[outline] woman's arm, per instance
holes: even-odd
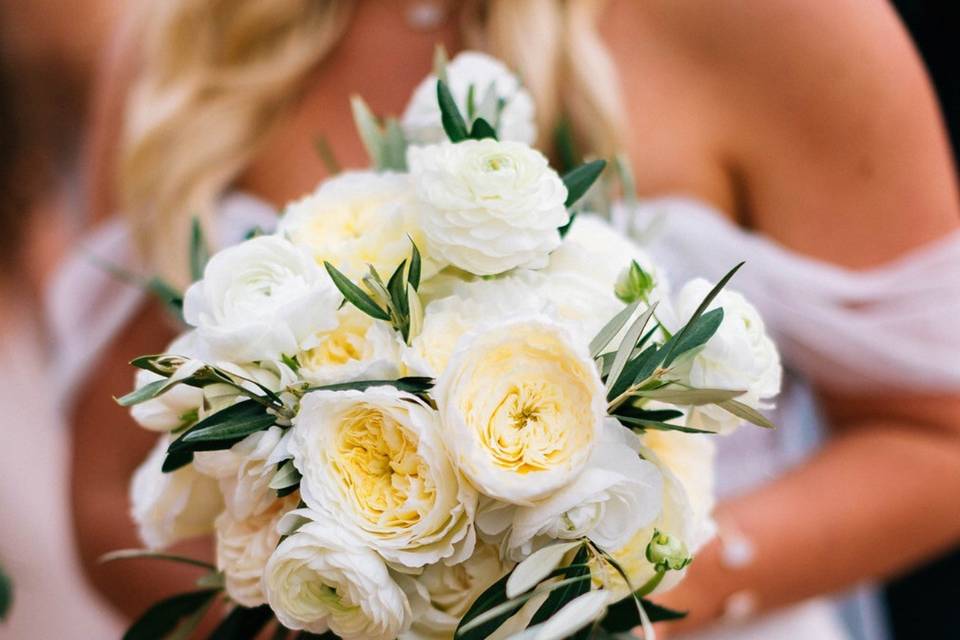
[[[694,89],[674,92],[696,129],[680,129],[680,145],[696,138],[696,157],[710,157],[706,171],[694,160],[693,182],[663,177],[652,164],[664,156],[637,141],[632,150],[641,190],[689,190],[736,214],[739,220],[796,251],[849,268],[875,267],[956,229],[960,219],[954,169],[929,83],[902,27],[886,4],[843,1],[820,3],[780,0],[752,3],[720,2],[644,2],[642,33],[661,39],[660,51],[675,75],[669,82]],[[681,587],[663,596],[663,603],[692,611],[690,619],[676,628],[699,626],[722,615],[728,596],[744,590],[754,595],[760,611],[842,589],[862,580],[886,577],[925,559],[960,539],[960,396],[923,397],[905,392],[897,395],[837,396],[821,393],[834,436],[812,460],[785,476],[718,508],[719,525],[732,525],[756,546],[755,559],[746,567],[734,570],[721,565],[718,542],[701,551]],[[627,97],[633,104],[630,88],[644,85],[644,78],[626,78]],[[618,55],[628,60],[639,48],[623,48]]]

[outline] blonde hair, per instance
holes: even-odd
[[[195,215],[206,221],[218,196],[248,165],[273,124],[300,93],[307,77],[346,31],[353,3],[349,0],[168,0],[154,3],[143,15],[143,61],[128,98],[119,165],[120,196],[138,248],[148,268],[179,284],[184,284],[189,223]],[[568,116],[581,143],[598,153],[611,153],[623,119],[615,69],[593,25],[602,0],[469,0],[463,8],[463,32],[468,47],[489,50],[518,71],[536,101],[542,144],[546,144],[562,112]]]

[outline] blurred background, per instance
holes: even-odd
[[[0,405],[3,409],[0,460],[0,568],[13,585],[13,597],[0,628],[1,638],[34,638],[33,629],[62,630],[60,637],[118,637],[122,622],[84,581],[73,546],[63,543],[63,531],[69,530],[67,457],[71,439],[42,383],[50,350],[41,294],[49,276],[87,221],[83,175],[92,90],[98,70],[127,3],[104,0],[3,0],[0,4],[0,363]],[[955,602],[960,592],[960,553],[954,553],[905,576],[885,587],[887,610],[897,640],[960,638],[960,611]],[[896,0],[896,7],[913,35],[935,83],[955,154],[960,146],[960,27],[953,16],[953,4],[936,0]]]

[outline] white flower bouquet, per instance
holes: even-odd
[[[672,294],[664,275],[639,248],[579,202],[605,166],[600,160],[559,175],[535,148],[531,98],[498,61],[470,52],[439,68],[417,91],[402,121],[376,119],[359,99],[353,108],[374,168],[338,174],[286,209],[274,234],[258,234],[207,259],[200,232],[194,233],[193,282],[182,300],[182,317],[190,328],[161,355],[137,358],[136,390],[119,400],[143,427],[163,434],[132,482],[133,514],[149,550],[114,555],[152,554],[209,567],[197,590],[159,603],[131,628],[127,638],[186,637],[209,605],[221,596],[231,607],[215,638],[253,638],[270,624],[309,637],[382,640],[425,638],[587,638],[681,615],[651,604],[645,597],[676,584],[696,551],[712,534],[712,436],[745,421],[771,426],[757,411],[779,391],[780,361],[756,311],[740,295],[722,290],[733,271],[717,285],[693,281]],[[179,539],[213,533],[217,565],[159,552]]]

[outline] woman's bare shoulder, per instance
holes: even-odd
[[[730,0],[709,2],[655,0],[643,3],[613,2],[609,8],[616,22],[643,24],[642,32],[655,33],[670,57],[683,61],[674,67],[686,76],[676,81],[696,86],[699,111],[712,126],[718,157],[738,191],[738,203],[753,226],[798,251],[856,268],[883,262],[958,227],[958,200],[954,169],[932,87],[908,35],[887,3],[838,0],[828,3],[781,0],[747,3]]]

